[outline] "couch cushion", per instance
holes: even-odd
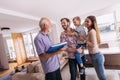
[[[27,73],[23,72],[20,72],[16,73],[16,74],[12,76],[12,80],[45,80],[45,75],[41,73]]]
[[[41,64],[39,64],[41,63],[37,64],[34,68],[35,73],[43,73],[44,74]]]
[[[37,64],[40,64],[40,61],[35,61],[37,62],[30,63],[27,67],[27,73],[35,73],[35,69],[34,69]]]

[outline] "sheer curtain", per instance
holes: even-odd
[[[24,44],[22,33],[12,33],[13,42],[16,55],[16,59],[18,64],[19,65],[25,62],[26,60],[26,54]]]

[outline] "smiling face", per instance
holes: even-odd
[[[100,40],[100,36],[99,29],[97,23],[96,17],[94,16],[88,16],[85,20],[85,25],[87,28],[89,32],[92,28],[93,29],[96,31],[96,36],[97,42],[99,45],[101,41]]]
[[[80,26],[81,21],[76,19],[74,19],[73,22],[76,27]]]
[[[85,27],[90,28],[92,24],[92,21],[88,18],[86,18],[85,21]]]
[[[45,17],[41,18],[40,22],[39,23],[41,30],[47,32],[51,32],[52,26],[52,25],[51,21],[47,18],[43,18]]]
[[[68,23],[66,19],[62,19],[64,20],[61,20],[61,25],[64,30],[68,30],[67,29],[70,25],[69,21]]]

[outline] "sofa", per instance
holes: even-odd
[[[42,68],[41,65],[40,61],[35,61],[37,62],[33,62],[27,65],[29,66],[25,67],[27,68],[27,71],[25,72],[19,72],[15,74],[12,76],[12,80],[44,80],[44,73]]]
[[[45,80],[44,77],[45,79],[45,75],[41,66],[41,65],[40,61],[36,61],[34,62],[33,62],[27,65],[29,66],[25,67],[27,68],[27,71],[25,72],[19,72],[15,74],[12,76],[12,80]],[[62,53],[58,55],[60,62],[60,66],[61,64],[60,69],[62,69],[68,61],[69,60],[65,59],[66,58],[62,56],[68,53],[62,52]]]

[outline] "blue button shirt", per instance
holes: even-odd
[[[39,33],[36,37],[34,41],[37,53],[39,54],[37,55],[45,54],[45,53],[50,47],[51,45],[52,47],[53,43],[51,39],[49,38],[48,34],[46,34],[43,32],[39,32]],[[46,60],[40,60],[42,65],[42,67],[45,73],[47,73],[55,71],[60,67],[60,64],[59,59],[57,55],[55,55]]]

